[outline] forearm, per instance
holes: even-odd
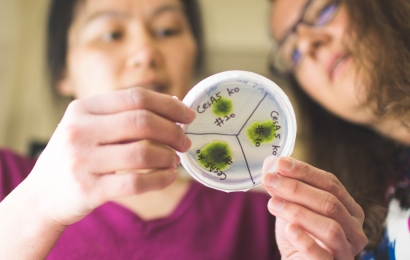
[[[0,204],[0,259],[45,259],[63,232],[65,227],[54,222],[42,214],[40,205],[29,191],[27,183],[24,182],[19,186],[7,197]]]

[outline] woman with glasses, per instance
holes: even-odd
[[[410,253],[410,149],[406,148],[410,143],[410,0],[380,0],[368,1],[346,0],[273,0],[270,24],[274,45],[270,59],[272,72],[288,77],[291,82],[299,104],[303,129],[307,142],[308,162],[317,168],[289,158],[279,160],[279,174],[270,173],[265,176],[264,185],[273,197],[269,204],[270,212],[276,216],[276,238],[282,255],[287,259],[351,259],[358,254],[360,259],[409,259]]]

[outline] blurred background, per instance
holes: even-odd
[[[31,143],[46,143],[52,134],[63,114],[69,100],[63,100],[52,95],[51,88],[47,81],[44,58],[45,42],[45,25],[48,7],[48,0],[0,0],[0,147],[7,147],[24,154],[28,154]],[[235,69],[251,71],[272,78],[269,74],[267,67],[267,58],[270,46],[268,25],[269,5],[269,0],[200,0],[203,15],[206,43],[206,64],[203,77],[222,71]],[[272,79],[286,91],[285,82],[277,79]],[[294,157],[301,157],[299,149],[297,149]]]

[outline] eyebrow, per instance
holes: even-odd
[[[181,14],[185,14],[184,9],[184,8],[178,5],[165,5],[163,6],[162,6],[157,9],[151,14],[151,18],[153,18],[165,12],[170,12],[168,11],[174,12],[172,11],[183,13]]]
[[[128,18],[131,16],[128,14],[123,12],[115,11],[102,11],[95,13],[86,19],[85,24],[88,24],[95,20],[106,17],[110,17],[123,18]]]
[[[124,19],[129,18],[132,16],[128,13],[119,11],[101,11],[94,14],[87,18],[85,24],[87,24],[97,19],[99,19],[105,17],[112,17]],[[178,5],[164,5],[154,10],[150,15],[150,19],[152,19],[164,13],[169,12],[179,12],[183,14],[185,14],[184,10],[185,9]]]

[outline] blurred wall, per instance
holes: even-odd
[[[47,141],[58,124],[67,103],[53,98],[44,67],[45,26],[48,4],[48,0],[0,0],[0,146],[5,146],[26,154],[30,141]],[[267,56],[269,49],[268,26],[269,0],[199,0],[203,10],[204,25],[207,50],[205,76],[222,71],[236,69],[252,71],[269,77],[267,67]],[[284,83],[276,80],[279,85],[285,85]]]
[[[204,22],[206,34],[206,40],[208,48],[207,72],[211,74],[224,70],[235,69],[247,70],[259,73],[263,75],[268,75],[267,66],[267,56],[270,44],[268,36],[268,26],[269,4],[269,0],[202,0],[201,2],[204,15]]]
[[[0,100],[0,146],[6,146],[22,153],[27,151],[28,143],[34,140],[48,140],[56,126],[62,110],[62,105],[56,106],[53,101],[49,85],[48,86],[44,66],[44,40],[45,24],[48,0],[0,0]]]

